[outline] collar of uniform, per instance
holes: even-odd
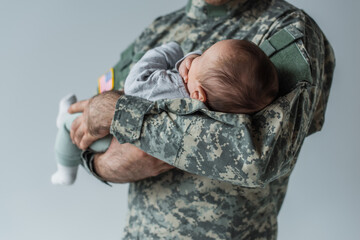
[[[188,0],[188,2],[186,8],[186,12],[188,17],[191,18],[201,20],[218,17],[223,17],[231,15],[246,3],[249,0],[230,0],[229,2],[219,6],[216,6],[208,4],[203,0]]]

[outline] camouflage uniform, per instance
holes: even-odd
[[[292,80],[291,75],[282,75],[282,81],[287,87],[275,102],[260,112],[251,116],[242,114],[228,114],[209,111],[201,102],[190,99],[161,100],[153,102],[129,96],[123,96],[118,101],[110,132],[122,143],[129,142],[148,153],[178,168],[160,175],[130,184],[129,191],[129,213],[124,235],[124,239],[276,239],[277,231],[277,217],[285,195],[290,174],[295,164],[305,137],[321,129],[330,89],[335,62],[332,49],[324,35],[314,21],[302,11],[282,0],[234,0],[224,5],[217,7],[205,4],[202,0],[189,0],[188,5],[184,8],[156,19],[122,55],[120,61],[115,67],[115,86],[121,89],[124,80],[132,65],[149,49],[169,41],[176,41],[180,43],[185,53],[197,49],[204,50],[219,40],[233,38],[250,40],[259,45],[283,29],[302,33],[293,46],[299,50],[310,78]]]

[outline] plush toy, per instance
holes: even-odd
[[[56,137],[55,148],[55,158],[57,162],[57,171],[52,175],[51,180],[53,184],[58,185],[69,185],[73,184],[76,178],[77,174],[78,166],[81,160],[81,151],[71,140],[70,135],[71,123],[82,113],[70,114],[68,113],[68,109],[71,105],[77,101],[75,94],[69,94],[61,99],[59,106],[59,110],[56,122],[58,128],[58,132]],[[112,137],[109,135],[92,144],[90,147],[93,151],[98,152],[105,152],[108,147],[109,147]]]

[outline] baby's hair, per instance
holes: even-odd
[[[232,39],[230,43],[232,50],[230,54],[222,54],[211,68],[203,73],[199,80],[200,84],[205,91],[207,99],[206,103],[211,110],[232,113],[253,113],[262,109],[273,101],[276,97],[278,93],[278,81],[277,72],[273,64],[263,51],[256,45],[250,41]]]

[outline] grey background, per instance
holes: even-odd
[[[95,91],[97,78],[117,62],[121,51],[157,16],[179,8],[188,1],[153,0],[123,1],[118,0],[100,1],[41,0],[27,1],[0,0],[0,68],[1,84],[0,105],[1,109],[0,122],[0,239],[8,240],[17,239],[88,239],[119,239],[125,221],[127,200],[127,184],[119,185],[110,188],[96,181],[81,169],[76,184],[70,187],[56,187],[51,185],[50,176],[55,170],[53,155],[53,145],[56,132],[55,121],[59,98],[70,92],[76,93],[80,99],[89,98]],[[358,93],[360,89],[359,77],[359,0],[290,0],[295,5],[304,9],[316,20],[331,42],[336,52],[337,65],[323,131],[307,138],[290,181],[289,190],[279,217],[279,239],[360,239],[360,197],[359,128],[360,106]]]

